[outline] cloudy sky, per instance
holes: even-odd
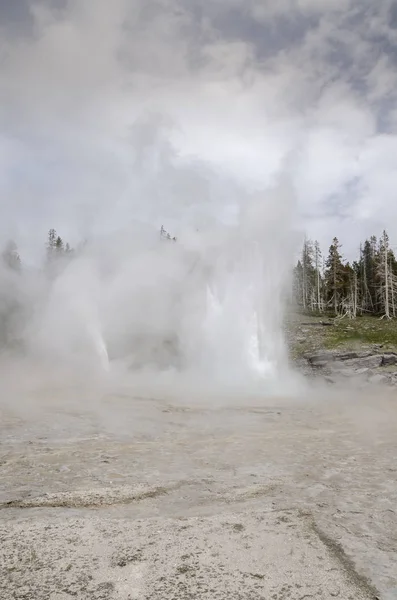
[[[284,169],[288,171],[297,189],[297,216],[310,237],[318,238],[325,250],[337,234],[349,259],[355,252],[360,240],[387,227],[393,244],[397,242],[397,0],[89,0],[0,0],[0,239],[16,238],[22,253],[31,258],[41,250],[48,228],[54,227],[74,244],[81,238],[121,227],[143,212],[148,218],[179,217],[174,203],[194,202],[199,220],[199,205],[219,210],[220,196],[238,194],[238,188],[266,189]]]

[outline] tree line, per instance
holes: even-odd
[[[323,256],[318,242],[305,239],[300,257],[294,269],[293,284],[293,293],[294,301],[302,311],[320,314],[330,312],[336,316],[353,318],[364,315],[373,315],[389,319],[397,316],[397,262],[389,241],[388,233],[384,230],[380,237],[372,236],[359,246],[359,255],[355,261],[347,262],[343,259],[340,242],[335,236],[326,257]]]
[[[322,253],[318,242],[305,239],[299,259],[293,270],[293,283],[292,290],[294,302],[301,311],[317,314],[330,313],[351,318],[364,315],[374,315],[389,319],[397,316],[397,260],[390,245],[388,233],[384,230],[380,237],[372,236],[360,245],[359,255],[354,262],[346,262],[342,257],[342,247],[337,237],[334,238],[325,258]],[[75,250],[70,247],[69,243],[65,242],[55,229],[50,229],[47,236],[46,249],[46,266],[50,275],[57,272],[73,256],[78,255],[84,244]],[[15,272],[21,271],[21,258],[15,243],[10,240],[1,254],[3,265],[8,269]],[[162,226],[160,232],[161,238],[176,241]]]
[[[77,249],[73,249],[68,242],[64,241],[53,227],[48,232],[47,237],[47,241],[45,245],[46,253],[46,266],[57,265],[61,259],[70,258],[79,254],[84,247],[86,242],[79,245]],[[21,258],[16,243],[11,240],[6,245],[1,255],[4,266],[13,271],[19,271],[22,265]],[[173,236],[161,225],[160,236],[163,239],[176,242],[177,238]]]
[[[63,239],[58,235],[55,229],[50,229],[48,233],[47,245],[46,246],[47,256],[47,260],[50,262],[59,257],[66,255],[70,255],[74,252],[68,243],[64,243]]]
[[[46,253],[44,268],[34,269],[23,269],[23,265],[17,245],[13,240],[7,242],[0,254],[0,352],[6,349],[22,348],[25,327],[28,323],[33,311],[37,308],[37,300],[42,300],[47,291],[47,286],[62,270],[75,253],[68,243],[64,242],[53,228],[48,233],[45,245]]]
[[[66,241],[66,244],[61,237],[57,233],[55,229],[50,229],[48,233],[46,245],[46,260],[48,265],[54,262],[54,261],[63,257],[71,257],[75,252]],[[22,264],[20,255],[16,244],[13,240],[9,240],[5,246],[1,255],[2,261],[4,266],[13,271],[20,271]]]
[[[3,248],[0,247],[0,355],[3,351],[12,350],[24,351],[26,329],[34,315],[35,311],[39,311],[48,298],[51,288],[52,282],[58,277],[71,261],[83,255],[88,241],[84,240],[73,249],[53,228],[48,231],[47,238],[43,245],[45,251],[44,262],[36,267],[25,268],[16,243],[12,241],[7,242]],[[158,235],[167,243],[176,242],[177,239],[162,227]]]

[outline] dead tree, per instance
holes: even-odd
[[[380,259],[378,272],[380,283],[379,295],[383,301],[384,314],[381,316],[381,320],[385,318],[389,320],[391,319],[390,310],[389,293],[390,295],[390,284],[392,280],[389,268],[389,239],[385,230],[380,241],[379,250],[379,257]]]

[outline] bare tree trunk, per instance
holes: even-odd
[[[389,273],[388,257],[389,255],[389,243],[388,236],[384,230],[380,245],[380,249],[383,253],[381,267],[380,272],[383,277],[383,286],[381,285],[381,290],[383,288],[384,292],[383,296],[384,306],[384,314],[381,318],[391,319],[390,313],[389,294],[389,288],[391,276]]]
[[[321,299],[321,282],[320,265],[321,253],[319,244],[316,240],[314,247],[315,251],[315,263],[316,275],[317,309],[321,313],[323,309]]]
[[[334,289],[334,310],[336,316],[338,313],[338,305],[337,286],[337,276],[336,261],[334,261],[333,277]]]
[[[391,284],[390,288],[391,292],[392,315],[394,319],[396,317],[395,302],[395,297],[394,293],[395,289],[395,277],[394,277],[391,264],[390,265],[390,280]]]
[[[367,311],[370,309],[374,309],[372,298],[368,285],[368,281],[367,272],[365,261],[363,261],[363,274],[362,272],[363,280],[363,287],[362,308]],[[360,244],[360,258],[362,255],[362,247]]]
[[[306,295],[307,291],[306,289],[307,285],[306,276],[305,255],[305,254],[304,254],[302,264],[302,302],[303,310],[306,310],[307,305],[306,302]],[[305,253],[305,245],[304,247],[304,253]],[[305,244],[306,246],[306,242],[305,240]]]
[[[390,319],[389,300],[389,280],[388,257],[388,244],[385,243],[384,254],[385,254],[384,259],[384,267],[385,289],[385,314],[386,318]]]
[[[353,297],[353,301],[352,306],[353,316],[354,320],[357,316],[358,296],[358,285],[357,274],[358,273],[354,272],[354,278]]]

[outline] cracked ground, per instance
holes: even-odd
[[[243,398],[202,403],[197,394],[190,398],[137,397],[129,393],[94,393],[89,391],[48,389],[2,405],[0,447],[0,596],[3,600],[120,599],[169,600],[199,599],[217,600],[390,599],[397,598],[397,403],[394,394],[380,390],[367,393],[313,391],[303,399]]]

